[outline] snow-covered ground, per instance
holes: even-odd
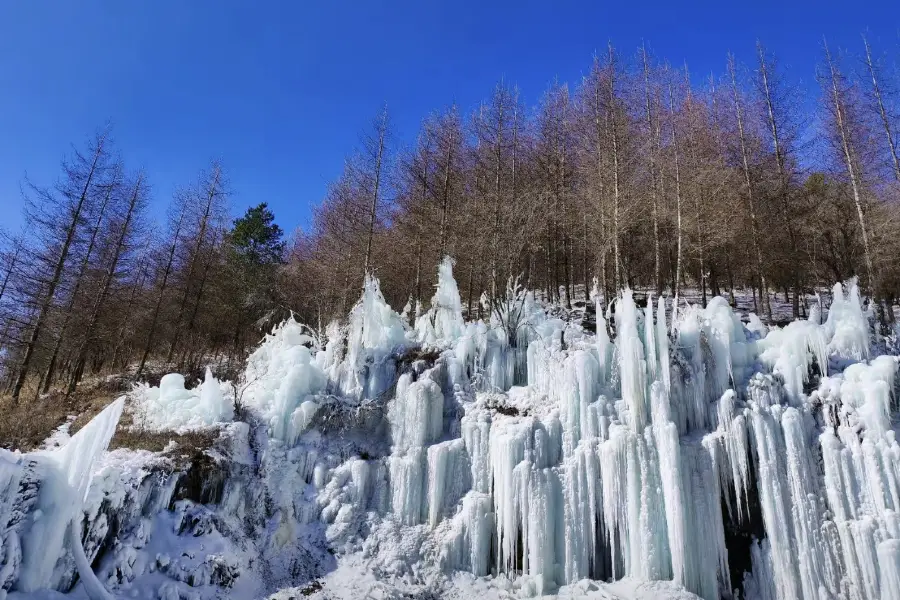
[[[444,262],[431,307],[411,323],[385,303],[376,280],[368,279],[361,298],[345,321],[318,333],[291,320],[276,328],[250,357],[240,382],[218,382],[210,375],[193,391],[177,376],[166,376],[159,387],[135,389],[127,419],[154,432],[218,431],[218,441],[186,464],[173,443],[164,453],[124,450],[104,452],[123,407],[121,399],[74,436],[59,430],[41,453],[0,453],[0,598],[158,598],[162,600],[228,598],[660,598],[855,599],[900,598],[900,462],[896,336],[881,337],[853,282],[835,288],[821,306],[811,297],[809,319],[769,328],[758,318],[718,297],[706,306],[651,298],[641,307],[627,290],[610,306],[597,299],[595,335],[566,312],[545,305],[512,284],[485,321],[465,322],[450,261]]]

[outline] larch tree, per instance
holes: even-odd
[[[385,105],[373,124],[372,131],[364,136],[362,157],[366,168],[362,172],[364,185],[368,198],[368,214],[367,221],[368,227],[363,265],[364,272],[369,272],[371,265],[373,242],[377,225],[381,198],[385,181],[387,142],[389,126],[387,106]]]
[[[827,42],[823,42],[825,66],[820,76],[831,120],[830,123],[848,179],[856,211],[863,248],[867,283],[872,294],[877,296],[878,292],[877,274],[873,259],[873,253],[870,243],[870,233],[866,217],[866,205],[864,185],[862,179],[863,171],[860,161],[860,145],[858,123],[854,122],[856,115],[852,113],[855,103],[848,83],[838,67],[828,47]]]
[[[96,136],[89,145],[85,153],[76,151],[72,160],[64,164],[64,179],[55,190],[32,187],[39,200],[30,199],[26,213],[27,226],[39,236],[38,240],[44,247],[36,252],[38,258],[34,274],[35,286],[32,300],[34,312],[28,335],[25,341],[22,357],[12,390],[12,400],[17,402],[31,370],[33,358],[64,274],[85,213],[96,197],[96,191],[100,183],[104,182],[111,167],[110,161],[108,133],[104,131]]]
[[[737,125],[740,157],[746,192],[747,211],[749,216],[757,282],[763,307],[770,321],[772,317],[772,311],[768,293],[768,286],[766,280],[760,240],[760,230],[755,198],[750,162],[750,152],[745,125],[745,102],[738,85],[735,61],[733,55],[728,55],[728,71],[731,82],[735,120]]]
[[[871,87],[870,91],[871,99],[884,131],[884,138],[896,182],[900,185],[900,163],[894,129],[896,125],[892,123],[884,97],[881,70],[872,56],[868,40],[864,34],[863,41],[865,52],[864,60],[868,74],[871,80]]]

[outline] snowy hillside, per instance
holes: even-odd
[[[490,307],[490,322],[465,322],[449,259],[440,266],[438,286],[430,308],[411,323],[388,306],[372,278],[345,323],[334,323],[322,334],[289,320],[264,337],[239,382],[217,382],[210,373],[196,390],[184,390],[184,378],[169,374],[157,388],[137,387],[128,419],[155,431],[219,430],[215,445],[186,466],[175,459],[177,447],[163,453],[123,450],[104,452],[125,402],[114,403],[59,449],[23,454],[0,451],[0,597],[19,598],[295,598],[514,598],[557,594],[562,598],[650,598],[861,599],[900,598],[900,447],[896,442],[898,393],[896,338],[877,333],[854,285],[836,286],[831,306],[815,306],[808,319],[770,330],[752,315],[746,327],[723,298],[674,310],[659,298],[640,306],[629,290],[609,304],[597,297],[597,334],[552,315],[526,291],[511,285],[504,299]]]

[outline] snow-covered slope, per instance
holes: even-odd
[[[597,299],[597,335],[548,314],[531,294],[511,284],[505,298],[489,306],[490,322],[465,323],[450,260],[441,265],[435,299],[411,327],[385,303],[375,279],[367,280],[362,297],[345,322],[329,325],[327,339],[291,320],[275,329],[249,358],[244,377],[231,388],[208,378],[199,392],[185,392],[178,381],[160,391],[142,389],[140,418],[159,429],[217,425],[220,437],[212,448],[184,468],[158,454],[120,450],[100,456],[81,510],[47,518],[45,503],[59,497],[54,489],[79,489],[82,479],[58,477],[46,455],[0,454],[0,588],[19,594],[42,586],[81,597],[101,597],[75,566],[79,545],[61,537],[68,521],[79,523],[84,552],[105,588],[124,598],[469,598],[537,597],[554,594],[564,598],[900,598],[900,447],[897,443],[898,361],[874,332],[855,285],[837,286],[831,308],[817,307],[809,319],[769,331],[751,316],[748,329],[722,298],[678,311],[676,322],[667,322],[665,300],[650,298],[642,307],[628,290],[608,306]],[[40,527],[62,540],[44,554],[40,570],[24,558]],[[70,472],[82,473],[105,444],[94,445]],[[222,399],[234,400],[236,423]]]

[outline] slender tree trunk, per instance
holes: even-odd
[[[726,244],[725,253],[727,277],[728,277],[729,295],[730,303],[732,307],[736,307],[736,303],[734,293],[734,277],[731,262],[730,252],[728,247]]]
[[[451,176],[453,158],[454,130],[450,126],[450,139],[448,140],[445,170],[443,181],[442,204],[441,210],[440,233],[440,243],[439,260],[443,260],[443,258],[446,253],[449,222],[450,202]],[[425,196],[425,185],[423,182],[423,201]],[[425,181],[427,181],[427,168],[425,171]]]
[[[872,80],[872,91],[885,132],[889,152],[891,157],[894,175],[897,182],[900,183],[900,159],[898,159],[898,152],[884,103],[875,65],[872,59],[869,45],[865,36],[863,36],[863,40],[865,48],[865,61]]]
[[[743,111],[738,90],[733,56],[729,56],[729,69],[732,81],[732,85],[739,135],[743,172],[747,191],[748,209],[751,222],[751,232],[756,263],[758,280],[760,285],[760,295],[770,323],[772,319],[771,306],[768,297],[768,290],[764,273],[762,254],[759,237],[759,230],[754,202],[753,188],[751,177],[743,118]]]
[[[680,293],[682,262],[682,244],[683,240],[681,183],[680,174],[680,161],[675,109],[674,92],[670,82],[669,96],[670,95],[671,122],[673,143],[676,202],[677,251],[675,274],[675,279],[673,284],[674,292],[674,298],[673,302],[677,303]]]
[[[792,308],[794,318],[799,318],[799,307],[800,283],[798,253],[797,234],[788,200],[789,188],[789,183],[787,179],[784,150],[775,113],[775,109],[770,86],[767,63],[762,45],[757,44],[762,85],[766,105],[769,128],[772,138],[779,180],[779,190],[778,194],[781,201],[782,217],[786,225],[788,233],[788,239],[791,256],[789,261],[794,297]]]
[[[379,199],[380,188],[382,176],[383,158],[387,126],[387,110],[385,106],[377,128],[377,149],[375,157],[374,176],[375,176],[372,197],[370,201],[369,219],[369,223],[364,264],[364,273],[368,273],[370,269],[372,249]]]
[[[214,232],[211,242],[208,255],[204,265],[203,272],[199,283],[199,287],[189,320],[187,324],[186,332],[189,336],[193,331],[200,304],[203,296],[210,269],[215,257],[215,245],[217,242],[218,232]],[[182,358],[182,364],[184,364],[184,356],[188,354],[187,349]]]
[[[473,319],[472,314],[475,289],[475,279],[476,271],[479,271],[479,281],[481,268],[479,262],[481,254],[477,248],[473,255],[473,259],[470,265],[468,287],[467,312],[469,320]],[[477,227],[480,217],[479,203],[480,186],[479,177],[476,173],[475,180],[474,193],[473,222]]]
[[[181,334],[181,323],[187,303],[190,288],[190,284],[193,279],[196,264],[203,246],[214,200],[219,191],[220,171],[219,165],[215,165],[213,173],[213,179],[207,191],[206,203],[195,245],[191,256],[187,275],[177,317],[174,322],[175,328],[173,338],[166,357],[166,363],[171,362]]]
[[[566,307],[571,310],[572,294],[571,260],[572,248],[572,239],[568,231],[570,221],[568,195],[566,191],[566,158],[564,144],[564,133],[565,123],[564,116],[558,127],[556,144],[557,160],[557,176],[556,191],[557,203],[562,205],[562,219],[565,229],[563,236],[563,274],[565,279],[566,301]]]
[[[3,279],[2,285],[0,285],[0,300],[2,300],[13,272],[16,266],[21,249],[20,243],[16,243],[15,249]]]
[[[416,304],[420,301],[421,295],[421,279],[422,257],[422,246],[419,232],[417,233],[415,242],[416,246],[416,257],[415,276],[413,296],[414,304]],[[413,310],[415,310],[415,306],[412,306]]]
[[[510,205],[515,210],[517,206],[517,202],[518,198],[517,194],[518,153],[520,118],[519,109],[519,96],[518,89],[514,88],[513,105],[512,142],[511,171],[511,192]],[[525,246],[529,242],[523,241],[516,259],[519,260]],[[510,276],[514,275],[511,263]]]
[[[877,302],[879,290],[869,242],[869,232],[867,227],[860,183],[855,165],[844,113],[844,100],[838,89],[836,68],[826,44],[825,49],[830,76],[831,92],[834,112],[844,160],[848,175],[859,222],[864,251],[868,283],[873,300]]]
[[[610,291],[607,276],[607,227],[605,213],[605,190],[603,182],[603,167],[602,150],[603,128],[598,114],[595,118],[597,151],[596,162],[596,172],[598,190],[597,197],[597,205],[600,216],[600,235],[601,241],[600,250],[600,269],[601,287],[603,291],[605,301],[608,301]]]
[[[125,246],[138,204],[143,183],[144,175],[140,173],[135,183],[134,189],[131,195],[125,219],[116,242],[114,252],[99,292],[96,298],[78,350],[76,354],[75,367],[67,389],[67,394],[71,394],[75,389],[83,372],[87,351],[92,341],[99,317],[107,298],[118,267],[121,256]],[[133,301],[127,305],[133,306]]]
[[[96,170],[103,155],[105,135],[98,139],[93,156],[91,165],[79,198],[73,211],[66,229],[66,235],[45,294],[35,318],[35,322],[27,341],[23,357],[13,389],[12,396],[13,402],[17,403],[22,389],[29,373],[30,364],[41,332],[45,324],[45,320],[61,278],[84,206],[87,200],[90,188],[93,183]]]
[[[184,218],[185,218],[186,206],[182,205],[178,220],[176,226],[163,275],[158,296],[152,313],[150,325],[145,345],[142,356],[135,374],[135,380],[137,381],[142,373],[151,350],[168,281],[174,262],[174,257]]]
[[[658,297],[662,292],[660,276],[661,263],[660,258],[660,244],[658,214],[656,176],[654,145],[654,131],[653,114],[651,106],[651,97],[649,63],[646,48],[642,46],[642,56],[645,93],[645,115],[648,134],[648,153],[653,230],[654,246],[654,258],[653,287]]]
[[[585,201],[582,211],[582,248],[583,252],[582,261],[582,281],[584,288],[584,299],[586,303],[589,301],[590,290],[589,281],[588,235],[587,214],[587,202]]]
[[[112,183],[107,188],[96,222],[92,230],[88,246],[83,257],[66,307],[64,311],[62,323],[54,344],[54,348],[47,368],[36,392],[36,396],[41,393],[46,394],[49,390],[52,381],[55,374],[58,356],[63,341],[66,336],[74,311],[75,304],[83,282],[87,272],[100,229],[105,215],[105,211],[113,191]]]
[[[349,242],[346,243],[347,249],[345,256],[343,269],[344,279],[343,285],[341,291],[339,311],[339,315],[343,316],[347,311],[348,296],[351,284],[352,258],[352,246]]]
[[[610,71],[608,89],[608,109],[610,113],[610,129],[611,156],[613,163],[613,237],[614,257],[615,265],[614,269],[615,277],[614,281],[616,292],[623,287],[621,271],[619,215],[620,205],[619,156],[618,116],[616,110],[615,83],[615,58],[613,49],[610,43],[609,48]]]

